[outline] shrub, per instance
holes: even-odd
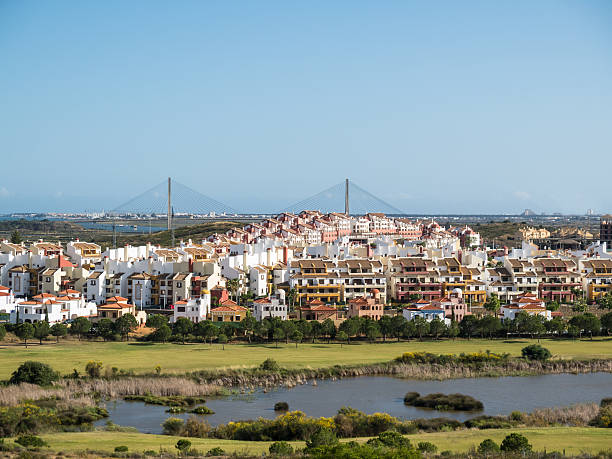
[[[589,424],[596,427],[605,428],[612,428],[612,405],[608,405],[600,408],[599,413]]]
[[[27,448],[38,448],[43,447],[48,445],[43,439],[37,436],[31,435],[22,435],[15,440],[15,442]]]
[[[417,446],[418,451],[422,452],[423,453],[435,453],[437,452],[437,448],[433,443],[429,442],[419,442]]]
[[[367,442],[371,444],[379,445],[391,448],[410,448],[411,444],[409,440],[405,437],[399,433],[395,431],[386,431],[379,434],[377,438],[372,439]]]
[[[467,428],[490,429],[498,429],[514,427],[515,423],[502,416],[494,416],[482,415],[467,420],[463,423]]]
[[[179,436],[183,429],[184,424],[182,419],[170,417],[162,424],[163,429],[163,433],[167,435]]]
[[[267,358],[260,366],[260,369],[267,371],[279,371],[281,368],[277,361],[271,358]]]
[[[294,449],[290,444],[285,441],[279,441],[271,444],[269,448],[269,453],[272,455],[286,456],[294,453]]]
[[[611,406],[612,404],[612,397],[610,398],[603,398],[600,403],[600,407],[602,407],[602,408],[607,406]]]
[[[483,455],[499,453],[500,449],[499,445],[494,442],[493,440],[489,439],[485,439],[479,444],[478,448],[478,452]]]
[[[190,416],[185,422],[182,432],[183,435],[189,437],[206,438],[211,430],[211,426],[207,421],[198,419],[194,416]]]
[[[89,361],[86,365],[85,370],[88,375],[92,378],[99,378],[101,374],[101,370],[103,365],[102,362],[98,361]]]
[[[427,432],[435,432],[445,430],[455,430],[461,427],[461,423],[455,419],[445,418],[432,418],[430,419],[416,419],[411,421],[416,425],[418,429]]]
[[[527,438],[520,434],[516,433],[512,433],[505,437],[501,444],[500,449],[505,452],[511,452],[526,453],[531,451],[532,447],[529,443]]]
[[[277,402],[276,404],[275,402],[274,409],[276,411],[287,411],[289,410],[289,406],[287,402]]]
[[[43,386],[51,385],[51,383],[59,379],[59,375],[48,365],[40,362],[32,361],[27,361],[22,364],[13,372],[9,382],[12,384],[28,383]]]
[[[334,445],[338,443],[338,439],[335,433],[329,428],[322,427],[312,434],[310,438],[306,442],[306,448],[310,449],[323,446],[329,446]]]
[[[523,357],[529,360],[545,361],[549,359],[552,355],[549,350],[537,344],[533,344],[522,348],[521,353]]]
[[[420,394],[417,392],[409,392],[405,394],[404,399],[404,404],[408,405],[412,405],[413,402],[420,397]]]
[[[221,456],[225,455],[225,451],[221,448],[220,447],[217,447],[210,449],[206,454],[207,457],[216,456]]]
[[[514,411],[510,413],[510,419],[513,421],[520,422],[524,422],[525,418],[525,414],[519,411]]]
[[[199,406],[189,411],[189,413],[191,413],[201,415],[209,415],[214,414],[214,411],[209,408],[205,406]]]
[[[128,446],[122,445],[114,448],[114,451],[120,453],[127,452],[128,450]]]
[[[418,397],[409,403],[406,403],[406,397],[404,403],[419,407],[424,407],[439,410],[447,411],[452,410],[466,411],[483,410],[483,403],[470,396],[461,394],[451,394],[447,395],[439,393],[433,393],[422,397]]]
[[[186,452],[191,446],[191,441],[190,441],[186,439],[179,439],[176,444],[175,447],[177,449],[182,453]]]

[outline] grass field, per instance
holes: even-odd
[[[220,345],[196,344],[156,344],[142,343],[66,341],[55,344],[50,342],[43,345],[32,344],[26,349],[21,345],[12,344],[0,345],[0,379],[6,379],[17,366],[27,360],[46,362],[63,374],[70,373],[75,368],[82,372],[87,362],[95,359],[103,362],[106,367],[115,367],[142,373],[151,373],[156,365],[161,365],[163,373],[178,373],[202,369],[249,367],[258,365],[269,356],[275,359],[285,368],[318,368],[336,365],[364,364],[388,361],[407,351],[425,351],[435,353],[453,353],[485,351],[508,353],[514,356],[520,355],[521,348],[538,341],[525,339],[501,340],[461,340],[393,342],[369,344],[361,343],[346,345],[318,343],[314,344],[300,344],[297,349],[294,344],[265,345],[229,344],[222,350]],[[549,349],[556,358],[612,358],[612,338],[597,338],[592,340],[542,340],[541,344]]]
[[[525,435],[536,451],[564,451],[568,454],[577,454],[583,452],[594,453],[612,448],[612,429],[565,427],[545,428],[469,430],[408,435],[413,444],[423,441],[429,441],[435,444],[439,451],[450,450],[456,452],[465,452],[485,439],[490,438],[499,444],[505,436],[512,432],[517,432]],[[163,448],[173,450],[179,437],[133,433],[109,432],[86,432],[82,433],[62,433],[43,435],[53,451],[75,452],[87,449],[112,452],[116,446],[127,445],[130,451],[139,452]],[[268,450],[270,442],[254,442],[191,438],[192,446],[197,449],[206,451],[214,447],[221,447],[227,452],[241,452],[259,454]],[[290,442],[296,447],[304,447],[304,442]]]

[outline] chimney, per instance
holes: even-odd
[[[104,270],[107,274],[108,272],[109,259],[108,256],[105,256],[104,258],[104,262],[103,267],[104,265]]]
[[[124,261],[128,261],[128,244],[125,244],[124,249]]]
[[[247,269],[247,252],[246,247],[243,252],[243,270],[246,271]]]
[[[146,255],[149,256],[150,256],[152,248],[151,244],[152,243],[148,242],[146,244]]]
[[[29,249],[28,251],[28,267],[31,268],[32,268],[32,253]]]
[[[266,266],[270,267],[271,265],[271,248],[267,248],[266,250],[266,254],[267,258]]]
[[[285,245],[283,248],[283,262],[286,266],[287,265],[288,259],[288,249]]]
[[[150,255],[148,258],[147,271],[148,274],[152,274],[152,271],[153,259]]]

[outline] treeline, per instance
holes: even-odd
[[[330,318],[321,322],[302,320],[282,320],[278,318],[266,318],[260,322],[250,315],[240,322],[213,322],[209,320],[194,323],[185,318],[180,318],[173,324],[169,324],[166,316],[158,314],[149,315],[146,325],[155,331],[141,339],[157,342],[200,342],[211,343],[215,341],[223,345],[237,339],[260,343],[291,343],[314,342],[318,340],[351,344],[351,340],[366,340],[371,342],[392,340],[462,338],[492,338],[514,335],[536,338],[544,337],[575,338],[608,334],[612,331],[612,312],[603,315],[601,319],[590,313],[575,316],[568,320],[558,317],[551,320],[521,312],[512,320],[503,320],[491,315],[482,317],[466,316],[460,322],[454,321],[447,325],[444,321],[436,318],[430,321],[417,317],[410,321],[399,315],[382,317],[377,321],[364,317],[347,319],[338,326]],[[41,343],[50,336],[60,338],[70,334],[82,339],[102,339],[106,341],[127,340],[130,333],[139,326],[133,315],[127,313],[114,321],[103,319],[93,322],[83,317],[75,319],[68,328],[64,323],[51,326],[46,322],[28,323],[0,326],[0,341],[7,331],[12,331],[27,345],[28,340],[38,339]]]

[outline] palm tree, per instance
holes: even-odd
[[[227,282],[227,287],[230,292],[231,293],[234,300],[236,300],[239,286],[239,282],[238,279],[229,279]]]

